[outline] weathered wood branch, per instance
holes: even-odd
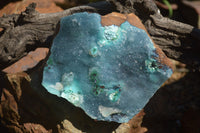
[[[35,11],[35,4],[31,4],[25,11],[20,14],[16,14],[0,17],[0,27],[4,29],[0,35],[0,69],[4,68],[18,60],[25,55],[30,51],[38,47],[49,47],[53,39],[56,29],[57,25],[59,21],[62,17],[70,15],[74,13],[86,11],[89,12],[96,12],[102,15],[107,14],[113,11],[117,11],[123,13],[129,13],[134,12],[140,18],[155,42],[165,52],[168,57],[178,60],[191,65],[197,65],[193,68],[199,69],[200,60],[200,56],[198,53],[200,49],[200,30],[189,25],[177,22],[163,17],[159,12],[159,10],[153,1],[154,0],[108,0],[108,2],[102,2],[94,3],[89,5],[76,7],[68,9],[62,12],[46,14],[41,14]]]

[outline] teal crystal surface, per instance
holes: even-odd
[[[99,120],[110,121],[114,121],[120,123],[127,122],[142,109],[152,96],[164,82],[166,80],[171,76],[172,70],[167,66],[160,63],[156,60],[158,57],[155,47],[145,31],[131,25],[127,21],[122,24],[119,27],[115,25],[107,26],[101,26],[101,16],[97,14],[83,12],[85,13],[78,13],[62,18],[60,22],[60,29],[52,44],[51,53],[43,72],[43,78],[42,85],[51,93],[66,99],[74,105],[83,109],[91,118]]]

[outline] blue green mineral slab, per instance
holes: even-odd
[[[166,80],[171,76],[172,71],[168,66],[163,64],[156,60],[159,56],[156,52],[154,45],[145,31],[134,26],[130,25],[130,23],[126,21],[119,26],[114,25],[102,27],[101,22],[101,16],[95,13],[78,13],[62,18],[60,22],[60,29],[52,44],[51,53],[43,72],[43,79],[42,84],[49,92],[58,96],[64,98],[78,107],[82,108],[91,118],[106,121],[114,121],[120,123],[127,122],[144,107],[147,102],[163,83]]]

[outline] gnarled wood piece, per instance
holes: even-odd
[[[61,17],[67,16],[77,12],[81,12],[85,11],[90,12],[96,12],[100,14],[107,14],[113,11],[118,11],[124,13],[129,13],[134,12],[140,18],[156,44],[165,52],[168,57],[181,61],[188,64],[198,66],[194,68],[199,69],[200,63],[200,57],[199,53],[200,47],[199,43],[200,41],[200,30],[197,29],[189,25],[177,22],[163,17],[159,12],[158,8],[152,0],[108,0],[108,2],[100,2],[92,4],[85,6],[81,6],[68,9],[62,12],[46,14],[41,14],[35,11],[35,4],[31,4],[26,10],[20,14],[15,14],[7,16],[3,16],[0,20],[0,27],[4,29],[0,35],[0,69],[4,68],[18,60],[25,55],[30,51],[38,47],[49,47],[53,39],[56,29],[56,27]]]

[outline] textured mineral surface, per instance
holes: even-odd
[[[120,122],[119,123],[127,122],[142,109],[152,96],[164,82],[166,80],[171,76],[172,72],[171,68],[161,61],[156,48],[146,32],[132,25],[127,21],[123,22],[120,26],[115,25],[103,26],[101,23],[101,16],[94,13],[78,13],[62,18],[60,22],[60,29],[52,44],[51,53],[43,72],[43,78],[42,85],[51,93],[66,99],[77,107],[81,107],[92,119]]]

